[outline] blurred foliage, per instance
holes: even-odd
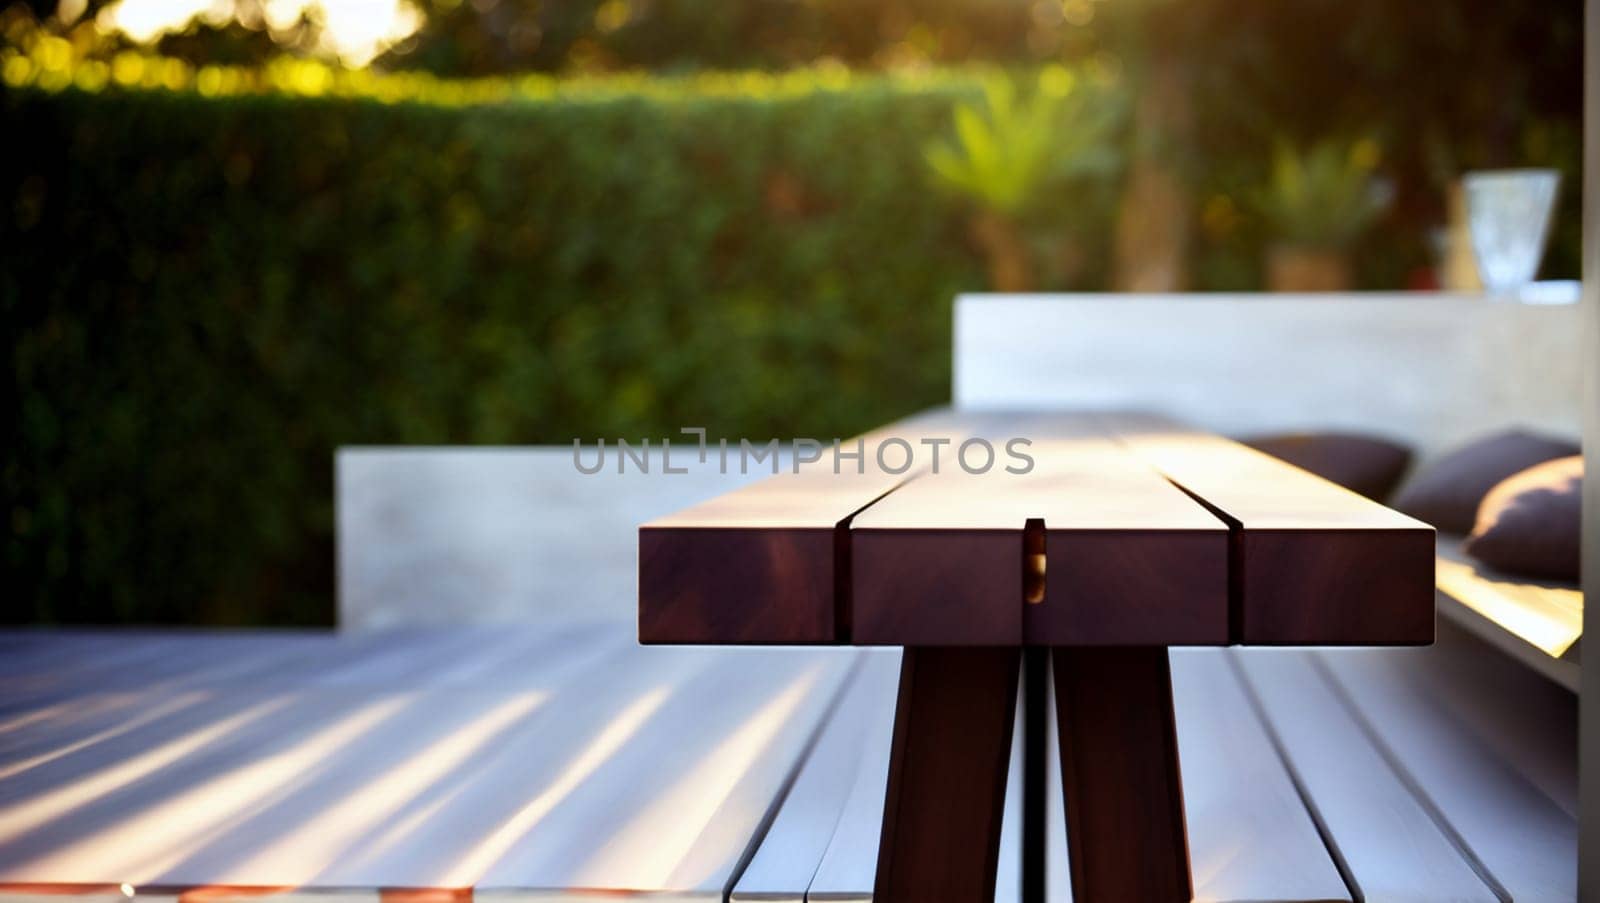
[[[1126,158],[1125,101],[1118,83],[1052,64],[1041,69],[1019,95],[1015,78],[995,75],[984,80],[982,102],[958,102],[952,113],[953,135],[926,143],[923,153],[936,185],[967,200],[974,209],[968,234],[986,258],[989,286],[996,291],[1032,291],[1044,287],[1100,282],[1109,252],[1107,223],[1111,220],[1119,169]]]
[[[7,238],[0,250],[0,287],[16,396],[4,476],[9,515],[7,620],[313,623],[331,619],[332,450],[343,443],[568,443],[574,438],[663,436],[688,423],[728,436],[848,435],[948,397],[949,298],[981,281],[950,201],[927,189],[920,148],[977,81],[857,79],[844,91],[786,75],[785,91],[701,92],[681,86],[670,102],[617,90],[458,108],[352,99],[247,95],[210,99],[184,92],[7,89],[0,105],[7,128],[30,139],[10,146],[0,183]]]
[[[958,103],[953,112],[954,136],[928,143],[923,154],[940,184],[992,211],[1016,217],[1060,194],[1050,192],[1086,177],[1113,178],[1124,157],[1119,127],[1124,113],[1121,96],[1103,86],[1093,85],[1058,65],[1041,71],[1035,88],[1019,99],[1012,79],[992,78],[985,83],[982,103]]]
[[[1301,150],[1282,140],[1275,146],[1268,182],[1251,196],[1270,233],[1279,242],[1309,248],[1343,248],[1367,229],[1390,204],[1389,186],[1374,179],[1380,151],[1369,138],[1350,142],[1328,139]]]
[[[425,72],[349,68],[325,61],[279,54],[259,65],[197,64],[185,59],[83,40],[81,35],[58,36],[25,21],[4,23],[7,41],[0,43],[0,78],[6,86],[56,92],[72,89],[94,92],[110,89],[140,89],[191,92],[206,98],[251,95],[351,98],[387,104],[414,103],[451,107],[549,100],[633,100],[678,105],[704,99],[763,101],[852,91],[867,87],[976,96],[983,81],[1001,74],[998,69],[912,70],[889,73],[857,72],[833,63],[775,73],[750,71],[687,73],[671,77],[637,72],[558,77],[543,73],[461,79],[441,78]]]
[[[1576,278],[1579,271],[1583,4],[1577,0],[1507,3],[1462,0],[1398,3],[1387,0],[1141,0],[1146,13],[1118,20],[1103,36],[1135,74],[1153,56],[1183,67],[1198,126],[1187,143],[1167,148],[1169,159],[1187,173],[1201,207],[1201,240],[1194,262],[1197,284],[1259,287],[1261,247],[1275,238],[1247,201],[1269,167],[1268,154],[1280,140],[1302,147],[1335,136],[1369,134],[1385,149],[1381,174],[1394,185],[1395,196],[1381,223],[1358,240],[1353,256],[1361,285],[1408,286],[1431,260],[1428,232],[1443,223],[1448,183],[1469,169],[1505,166],[1553,166],[1566,174],[1557,229],[1543,273],[1552,278]]]
[[[1065,19],[1070,13],[1080,27],[1108,4],[1093,0],[875,0],[740,0],[564,0],[558,4],[536,0],[425,0],[426,24],[419,34],[394,48],[383,65],[413,67],[447,75],[478,75],[535,69],[557,71],[640,68],[661,70],[794,67],[829,58],[857,68],[912,62],[951,63],[978,60],[1046,60],[1058,55],[1074,32],[1080,40],[1091,36]]]

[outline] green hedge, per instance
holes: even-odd
[[[161,91],[7,91],[1,99],[10,159],[0,176],[6,238],[0,248],[0,283],[18,410],[7,443],[9,621],[74,622],[324,623],[332,619],[332,451],[345,443],[569,443],[574,437],[659,436],[693,424],[723,435],[845,435],[948,397],[949,301],[983,282],[956,204],[929,189],[919,149],[973,82],[956,79],[918,84],[884,80],[806,91],[693,94],[669,101],[620,94],[456,107],[249,95],[212,99]]]

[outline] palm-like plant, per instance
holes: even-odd
[[[1379,155],[1376,145],[1368,139],[1349,142],[1323,140],[1302,151],[1286,142],[1279,142],[1274,150],[1268,183],[1254,196],[1254,204],[1277,241],[1301,247],[1341,248],[1349,244],[1386,209],[1391,199],[1385,185],[1374,178]]]
[[[960,103],[953,112],[954,138],[932,141],[925,149],[925,157],[938,183],[977,202],[983,209],[1010,217],[1020,217],[1041,200],[1046,186],[1114,170],[1119,161],[1114,142],[1123,112],[1105,91],[1095,89],[1064,68],[1054,67],[1040,74],[1037,87],[1022,98],[1009,78],[992,78],[985,83],[982,106]]]
[[[1034,288],[1035,263],[1023,223],[1036,233],[1060,227],[1060,212],[1067,207],[1065,189],[1076,179],[1113,172],[1120,162],[1116,141],[1124,113],[1110,92],[1089,84],[1062,67],[1049,67],[1040,74],[1036,87],[1021,95],[1009,79],[996,77],[985,82],[982,104],[959,104],[953,112],[954,136],[930,142],[923,151],[936,183],[974,202],[979,211],[972,223],[973,235],[988,257],[992,287],[1005,292]]]

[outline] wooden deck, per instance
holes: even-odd
[[[353,635],[293,633],[15,632],[0,634],[0,900],[72,895],[118,899],[125,883],[142,899],[258,897],[269,888],[292,899],[585,899],[648,893],[682,900],[870,900],[884,800],[898,650],[638,648],[627,624],[601,622],[538,630],[491,627]],[[1172,666],[1196,899],[1210,901],[1412,900],[1565,901],[1575,899],[1576,781],[1571,696],[1443,622],[1438,647],[1383,650],[1174,650]],[[1012,767],[997,900],[1018,900],[1020,785]],[[1048,899],[1068,900],[1065,824],[1058,805],[1049,806]]]

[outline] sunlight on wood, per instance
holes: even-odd
[[[754,763],[759,760],[829,669],[826,663],[814,663],[717,746],[699,759],[692,771],[648,804],[641,802],[638,813],[576,872],[574,886],[603,886],[606,877],[629,873],[634,887],[672,888],[698,885],[715,868],[726,865],[721,858],[732,837],[700,847],[716,857],[717,861],[698,861],[690,856],[703,836],[741,827],[753,819],[738,817],[713,818]],[[770,800],[761,800],[762,812]]]
[[[256,853],[239,868],[245,874],[320,871],[338,862],[349,848],[392,817],[406,803],[446,777],[476,753],[498,740],[504,731],[546,701],[547,693],[531,692],[509,698],[468,723],[457,728],[363,785]]]
[[[669,697],[669,688],[662,686],[647,692],[628,706],[576,756],[546,789],[531,800],[483,840],[478,843],[464,860],[453,867],[442,884],[449,886],[470,886],[476,884],[483,874],[522,838],[535,828],[544,817],[595,772],[642,727]]]
[[[42,764],[56,760],[98,743],[123,734],[176,712],[187,709],[208,698],[209,694],[195,692],[184,694],[164,703],[146,708],[134,716],[60,748],[16,761],[0,768],[0,780],[16,776]]]
[[[284,788],[412,702],[410,694],[376,701],[278,752],[184,790],[96,832],[86,833],[28,866],[40,874],[59,873],[92,856],[106,875],[122,877],[137,885],[154,881],[193,855],[196,849],[214,837],[219,827],[263,801],[282,793]],[[226,720],[227,730],[210,729],[200,732],[216,743],[237,739],[238,718]],[[275,710],[287,709],[296,697],[285,697],[272,703]]]
[[[1452,555],[1441,543],[1441,554],[1436,563],[1436,581],[1441,590],[1464,605],[1552,657],[1560,658],[1578,641],[1582,632],[1582,594],[1580,590],[1484,574],[1458,553]]]
[[[80,807],[170,766],[216,741],[286,706],[290,699],[278,698],[261,703],[212,725],[128,759],[111,768],[30,802],[15,805],[0,813],[0,844],[21,838],[31,831]]]

